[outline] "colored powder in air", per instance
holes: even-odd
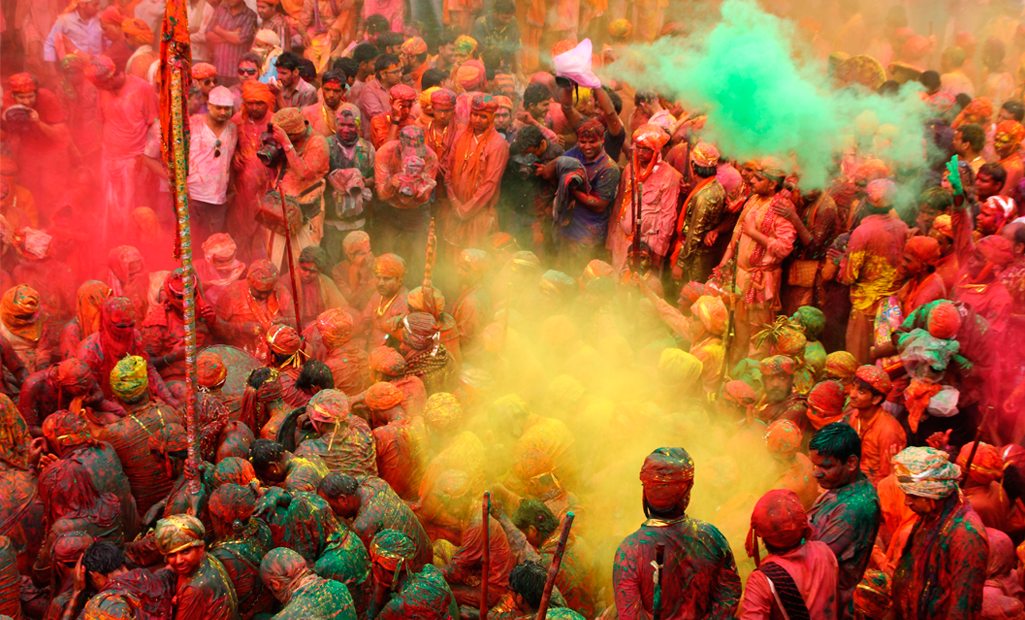
[[[860,155],[874,154],[907,173],[926,165],[923,123],[928,113],[918,94],[922,87],[916,83],[906,84],[896,96],[883,97],[859,85],[839,89],[829,82],[825,62],[815,57],[811,49],[796,38],[796,24],[763,12],[750,0],[725,0],[717,21],[706,37],[668,37],[649,45],[633,45],[615,62],[605,67],[604,76],[625,81],[640,90],[652,90],[682,101],[689,110],[699,110],[709,117],[702,135],[715,141],[728,157],[743,160],[775,155],[800,170],[802,189],[822,189],[835,174],[835,156],[858,141]],[[870,135],[866,135],[865,118],[874,118],[867,128]]]

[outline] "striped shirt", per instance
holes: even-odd
[[[242,55],[249,51],[255,37],[257,17],[256,13],[248,9],[245,5],[241,5],[238,13],[233,13],[226,3],[222,3],[217,8],[205,32],[211,32],[218,26],[227,31],[237,31],[241,41],[240,46],[225,42],[208,44],[212,51],[212,64],[216,67],[219,77],[230,80],[237,80],[237,70],[238,62]]]

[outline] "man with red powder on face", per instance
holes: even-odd
[[[417,119],[417,123],[423,128],[426,146],[433,150],[437,156],[440,164],[444,166],[447,162],[447,157],[458,132],[458,125],[453,122],[455,115],[456,94],[451,90],[440,88],[430,93],[429,98],[430,107],[432,112],[431,120],[424,122],[423,116]],[[445,168],[439,168],[439,180],[443,180]]]
[[[408,311],[407,298],[408,292],[402,281],[406,272],[405,260],[394,254],[386,254],[374,259],[374,273],[377,281],[376,292],[369,300],[361,318],[361,331],[370,330],[367,342],[368,351],[386,345],[385,340],[388,335],[400,341],[403,329],[402,322]]]
[[[410,85],[398,84],[389,89],[390,101],[390,111],[373,116],[370,122],[370,134],[371,142],[376,149],[380,149],[386,143],[397,139],[402,128],[415,123],[416,119],[411,114],[412,106],[416,99],[416,93]]]
[[[290,294],[278,278],[278,270],[269,261],[261,260],[251,264],[246,280],[234,282],[223,292],[217,308],[219,336],[231,344],[255,354],[259,351],[264,334],[276,323],[295,325],[295,308]]]
[[[887,373],[882,368],[871,365],[864,365],[857,370],[850,394],[848,406],[856,412],[852,416],[852,424],[860,436],[862,445],[860,465],[862,471],[873,485],[877,485],[879,481],[890,473],[890,458],[907,445],[905,433],[901,426],[882,406],[892,388],[892,383]]]
[[[662,160],[662,149],[669,140],[669,135],[660,126],[645,123],[634,132],[633,141],[636,154],[636,161],[628,165],[621,176],[618,202],[609,225],[609,233],[606,247],[611,250],[613,266],[618,274],[626,270],[627,254],[635,234],[636,219],[632,202],[635,180],[637,192],[644,190],[640,196],[641,244],[651,248],[654,266],[659,269],[670,250],[669,245],[676,221],[681,174]]]
[[[238,128],[238,143],[232,162],[235,198],[229,206],[226,221],[226,229],[239,246],[242,260],[249,260],[253,255],[254,245],[258,248],[257,258],[264,253],[262,236],[254,243],[259,227],[253,218],[260,198],[270,189],[274,181],[274,172],[256,156],[262,145],[261,134],[267,131],[267,126],[272,120],[276,98],[267,85],[255,80],[242,83],[242,110],[231,119]]]
[[[621,543],[616,554],[613,576],[616,610],[620,620],[636,620],[650,617],[654,606],[655,586],[653,576],[656,566],[656,546],[664,545],[663,565],[657,568],[661,571],[661,609],[663,618],[699,618],[710,620],[734,618],[742,591],[731,548],[724,536],[712,524],[690,518],[686,514],[694,481],[694,463],[684,448],[658,448],[646,458],[640,472],[640,479],[643,486],[643,507],[647,520]]]
[[[164,300],[162,304],[151,308],[141,327],[143,346],[150,361],[166,381],[184,381],[186,376],[185,355],[185,345],[186,333],[183,302],[184,296],[184,283],[183,270],[179,268],[169,274],[164,281]],[[217,317],[214,309],[197,296],[196,347],[202,349],[212,343],[211,332],[216,329]],[[195,289],[195,276],[190,276]]]
[[[808,515],[813,531],[813,539],[826,543],[839,561],[838,602],[838,619],[850,619],[853,614],[853,593],[868,564],[881,519],[880,503],[876,492],[860,468],[861,442],[856,431],[847,423],[839,422],[823,426],[811,440],[809,447],[815,478],[825,491],[814,504]]]
[[[452,255],[464,248],[483,248],[487,238],[497,228],[497,214],[495,208],[499,195],[502,175],[509,158],[509,145],[492,126],[497,104],[491,95],[479,94],[472,99],[469,125],[456,137],[453,147],[442,165],[445,171],[445,182],[449,203],[442,217],[442,229],[444,240],[449,244]]]
[[[976,227],[972,234],[973,240],[977,242],[984,236],[998,234],[1004,225],[1016,217],[1017,209],[1014,199],[1004,196],[997,195],[989,198],[980,206],[980,211],[976,218]]]
[[[194,516],[183,514],[177,514],[158,521],[154,535],[157,548],[164,557],[169,567],[158,571],[153,575],[164,582],[175,594],[173,601],[176,620],[235,620],[237,616],[237,598],[232,584],[222,564],[213,556],[206,552],[204,538],[206,533],[203,524]]]
[[[1011,197],[1016,190],[1018,183],[1025,175],[1025,163],[1019,151],[1022,140],[1025,136],[1025,127],[1017,121],[1011,120],[1006,120],[997,124],[994,136],[994,147],[999,158],[999,163],[1005,170],[1007,174],[1006,179],[1000,192],[1002,196]]]

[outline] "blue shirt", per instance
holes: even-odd
[[[592,191],[601,199],[610,202],[601,213],[596,213],[578,202],[574,206],[568,213],[569,221],[560,227],[561,235],[565,238],[576,243],[587,245],[605,244],[612,207],[617,193],[621,175],[621,170],[605,152],[593,162],[588,162],[579,148],[575,146],[564,155],[576,159],[584,165]]]

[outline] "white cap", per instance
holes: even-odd
[[[223,86],[218,86],[210,91],[208,98],[208,104],[225,107],[233,107],[234,103],[234,100],[230,90]]]

